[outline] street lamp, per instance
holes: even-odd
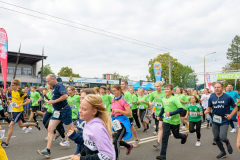
[[[205,71],[205,57],[211,54],[217,53],[215,52],[211,52],[213,53],[206,54],[204,57],[204,89],[206,84]]]

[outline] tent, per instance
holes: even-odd
[[[134,90],[136,90],[136,89],[140,88],[140,83],[138,82],[137,81],[134,85]]]
[[[151,88],[154,90],[155,90],[155,89],[154,85],[153,85],[149,83],[144,86],[139,87],[145,90],[147,90]]]

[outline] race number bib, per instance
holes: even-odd
[[[120,120],[115,120],[117,119],[113,120],[113,125],[114,131],[118,131],[118,130],[122,129],[122,127],[119,121]]]
[[[213,122],[220,123],[221,125],[222,121],[222,117],[220,116],[214,115],[213,118]]]
[[[139,109],[144,109],[144,105],[139,105]]]
[[[162,108],[162,103],[158,102],[155,102],[155,107],[158,108]]]
[[[55,118],[59,118],[60,116],[60,111],[56,111],[56,109],[53,114],[54,119]]]
[[[167,117],[165,112],[164,117],[164,119],[171,120],[171,116]]]
[[[12,102],[12,106],[15,107],[17,106],[17,103],[16,102]]]
[[[73,105],[70,105],[71,109],[76,109],[77,108],[75,104],[71,104]]]
[[[190,112],[190,116],[193,117],[197,117],[198,113],[197,115],[197,112]]]

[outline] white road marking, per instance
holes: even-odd
[[[50,160],[66,160],[67,158],[71,158],[68,160],[70,160],[73,155],[69,155],[69,156],[62,157],[53,159]]]

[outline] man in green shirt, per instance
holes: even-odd
[[[163,107],[159,115],[159,117],[163,117],[163,123],[162,125],[163,129],[162,146],[160,154],[161,155],[156,157],[157,160],[166,160],[166,154],[168,143],[170,129],[172,132],[175,138],[177,139],[181,139],[181,144],[182,144],[186,143],[188,135],[187,133],[182,134],[180,133],[179,132],[179,128],[181,121],[179,113],[181,113],[183,110],[182,106],[179,100],[174,96],[172,96],[173,86],[170,84],[168,84],[164,86],[164,91],[166,95],[166,97],[162,99]]]
[[[100,95],[101,99],[102,97],[103,103],[108,112],[108,115],[112,114],[111,113],[111,103],[112,97],[110,95],[106,94],[106,92],[107,88],[105,86],[101,86],[100,88],[100,92],[101,96]]]
[[[128,90],[128,82],[126,81],[122,81],[121,84],[121,88],[124,94],[124,98],[128,103],[132,111],[132,96],[130,92]],[[132,117],[133,113],[129,118],[129,119],[131,126],[131,131],[134,136],[135,140],[135,144],[134,142],[133,146],[136,147],[138,146],[140,141],[137,136],[137,132],[133,125],[133,115]]]

